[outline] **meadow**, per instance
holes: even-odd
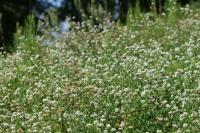
[[[64,132],[75,133],[164,133],[170,132],[179,133],[195,133],[200,132],[200,13],[200,9],[188,7],[184,8],[170,8],[167,13],[158,15],[152,12],[144,14],[140,13],[130,13],[127,25],[115,24],[105,20],[102,26],[103,30],[99,32],[97,27],[91,26],[89,22],[85,22],[87,29],[80,27],[72,22],[73,29],[56,40],[52,40],[53,45],[49,46],[43,45],[46,35],[38,37],[34,31],[34,25],[32,21],[28,21],[24,29],[19,29],[15,36],[16,51],[12,53],[4,53],[0,54],[0,132],[17,133],[30,132],[41,133],[39,132],[50,133]]]

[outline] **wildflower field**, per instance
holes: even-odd
[[[24,32],[19,30],[16,34],[17,51],[11,54],[2,53],[0,56],[0,132],[5,133],[21,133],[25,132],[30,133],[50,133],[66,132],[77,133],[153,133],[165,133],[170,132],[183,133],[187,132],[196,133],[200,132],[200,13],[200,9],[192,9],[188,8],[177,8],[168,13],[157,16],[153,13],[130,15],[127,26],[110,23],[105,20],[105,24],[103,24],[103,31],[99,32],[95,27],[86,30],[77,26],[57,40],[53,41],[54,45],[48,46],[42,45],[44,37],[35,38],[31,26],[27,26]]]

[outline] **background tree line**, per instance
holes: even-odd
[[[154,9],[155,9],[157,13],[160,13],[165,11],[165,5],[171,0],[59,0],[64,3],[59,7],[56,7],[58,14],[59,21],[65,20],[66,16],[73,17],[75,17],[74,21],[80,22],[84,20],[84,19],[88,19],[92,17],[94,23],[101,23],[99,22],[102,19],[98,19],[98,18],[104,16],[102,15],[107,15],[110,13],[112,22],[113,21],[119,21],[124,24],[126,23],[126,20],[129,9],[134,9],[139,6],[141,12],[148,12]],[[12,45],[13,39],[13,34],[15,33],[16,29],[16,25],[17,21],[20,25],[24,25],[25,19],[33,10],[37,10],[40,13],[44,12],[46,7],[39,7],[40,4],[41,6],[41,0],[0,0],[0,46],[3,46],[3,44],[10,45]],[[182,6],[184,6],[189,3],[195,1],[199,1],[197,0],[177,0],[177,4],[178,3]],[[49,1],[47,0],[46,0],[47,3]],[[44,2],[46,1],[44,0],[42,1]],[[51,6],[53,5],[48,5]]]

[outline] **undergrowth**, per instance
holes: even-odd
[[[34,33],[33,24],[30,18],[28,23],[33,26],[27,25],[25,29],[18,30],[16,34],[16,52],[6,56],[0,55],[0,132],[70,132],[77,133],[81,132],[85,133],[116,132],[120,133],[151,132],[175,132],[179,133],[186,132],[200,132],[200,82],[200,18],[199,9],[191,9],[189,7],[176,9],[178,12],[169,12],[155,17],[154,13],[140,14],[130,15],[127,26],[123,26],[106,21],[101,32],[95,27],[87,30],[76,25],[73,30],[63,35],[58,39],[53,41],[54,44],[50,46],[44,46],[45,38]]]

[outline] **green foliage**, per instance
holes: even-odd
[[[36,29],[35,20],[34,16],[28,16],[26,20],[25,25],[26,26],[22,27],[17,26],[18,28],[17,32],[15,34],[15,49],[18,50],[24,50],[30,53],[30,54],[35,53],[37,53],[39,50],[41,53],[40,48],[41,50],[41,46],[36,39]]]
[[[178,14],[178,6],[177,8],[178,5],[176,1],[170,1],[166,3],[166,6],[168,19],[167,19],[169,24],[172,25],[176,22],[176,17],[178,17],[177,12]]]
[[[134,16],[131,12],[129,17],[137,19],[129,21],[128,26],[123,26],[119,24],[114,25],[107,20],[103,26],[103,31],[99,33],[96,27],[90,27],[87,30],[74,24],[74,30],[62,35],[62,37],[55,41],[55,45],[46,47],[42,45],[46,40],[42,36],[36,38],[34,22],[32,16],[27,20],[27,24],[25,28],[20,28],[16,35],[17,51],[11,55],[6,57],[0,56],[0,132],[68,132],[77,133],[81,132],[88,133],[115,132],[131,133],[150,132],[199,132],[199,111],[200,103],[199,99],[200,91],[200,74],[199,70],[200,66],[200,20],[199,9],[192,9],[186,8],[181,9],[179,13],[169,19],[169,14],[155,17],[155,13],[144,14],[138,13]],[[177,19],[172,21],[172,18]]]

